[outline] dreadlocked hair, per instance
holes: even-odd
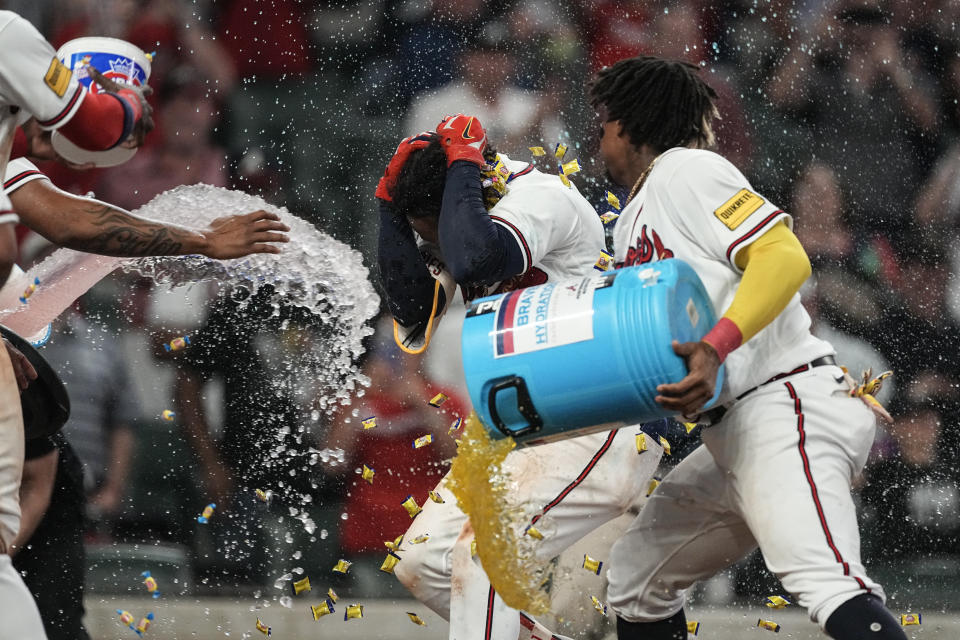
[[[715,142],[711,121],[719,116],[715,104],[717,93],[700,78],[698,66],[690,63],[647,56],[641,56],[622,60],[600,71],[589,87],[590,104],[599,111],[605,111],[605,121],[620,121],[635,148],[647,144],[659,153],[678,146],[712,147]]]
[[[400,172],[392,194],[394,212],[413,218],[439,217],[446,180],[448,161],[439,136],[433,135],[428,145],[422,149],[412,151]],[[486,161],[492,165],[496,162],[497,152],[488,145],[483,154]]]

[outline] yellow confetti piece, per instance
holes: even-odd
[[[475,538],[471,541],[470,550],[471,554],[471,558],[477,556],[478,551],[477,546],[477,542]]]
[[[647,448],[646,433],[638,433],[635,438],[636,446],[638,454],[647,451],[648,447]]]
[[[426,446],[432,443],[433,439],[432,434],[426,434],[415,439],[412,445],[414,449],[418,449]]]
[[[365,480],[372,485],[375,473],[375,469],[371,468],[364,464],[362,467],[362,472],[361,477]]]
[[[181,336],[171,340],[171,341],[163,346],[167,352],[178,351],[190,345],[190,336]]]
[[[452,422],[449,428],[447,433],[452,436],[460,429],[462,422],[462,418],[458,417]]]
[[[329,588],[327,593],[328,597],[332,603],[336,603],[338,601],[338,597],[335,591],[331,588]]]
[[[554,154],[558,160],[563,158],[569,148],[561,143],[557,143]]]
[[[36,290],[38,285],[40,284],[40,280],[35,277],[33,282],[27,287],[19,298],[20,302],[26,304],[28,300]]]
[[[382,564],[381,563],[380,571],[387,573],[393,573],[395,567],[401,558],[392,552],[388,552],[388,553]]]
[[[761,619],[758,619],[757,626],[762,628],[776,632],[780,632],[780,625],[774,622]]]
[[[765,605],[770,608],[775,609],[781,609],[791,604],[791,602],[787,599],[778,595],[768,596],[765,600]]]
[[[256,620],[256,629],[265,635],[269,637],[272,633],[271,628],[266,625],[258,618]]]
[[[424,534],[414,538],[409,542],[412,544],[422,544],[426,542],[430,539],[430,534]]]
[[[335,566],[332,570],[337,573],[346,574],[353,563],[344,559],[339,559]]]
[[[447,485],[457,500],[458,507],[469,516],[476,538],[471,544],[471,552],[476,551],[495,591],[509,607],[522,610],[532,615],[542,614],[549,610],[549,599],[541,587],[540,568],[535,557],[528,553],[522,553],[521,532],[503,524],[511,521],[509,501],[510,491],[509,476],[503,472],[502,465],[507,455],[516,445],[511,438],[492,440],[476,414],[472,413],[464,421],[461,442],[447,478]]]
[[[207,524],[214,513],[216,508],[216,503],[209,503],[203,510],[201,515],[197,517],[197,521],[202,524]]]
[[[671,455],[671,447],[669,441],[665,440],[667,439],[661,435],[658,438],[659,443],[662,447],[666,455]]]
[[[328,598],[319,605],[311,606],[311,610],[314,620],[317,621],[321,617],[331,614],[335,612],[334,603],[332,599]]]
[[[601,222],[605,225],[608,225],[612,223],[620,217],[620,214],[612,212],[607,212],[600,215]]]
[[[614,264],[614,255],[605,250],[601,250],[600,256],[593,267],[600,271],[607,271],[613,268]]]
[[[659,478],[654,477],[649,481],[647,490],[646,497],[649,497],[655,490],[659,486],[660,482]]]
[[[591,601],[595,609],[602,614],[605,615],[607,614],[607,605],[603,603],[597,598],[595,596],[591,596]]]
[[[162,412],[161,415],[162,419],[165,421],[171,422],[175,420],[177,414],[173,411],[168,409]]]
[[[347,606],[344,616],[344,620],[346,621],[350,619],[359,619],[363,617],[363,605],[356,604]]]
[[[620,202],[617,196],[608,190],[606,193],[606,199],[609,205],[613,207],[618,210],[622,209],[621,208]]]
[[[900,616],[900,622],[902,626],[921,625],[922,621],[922,615],[918,613],[917,614],[911,613],[907,613]]]
[[[147,616],[143,617],[136,626],[134,630],[141,636],[147,631],[152,622],[154,618],[154,614],[152,612],[147,614]]]
[[[421,626],[427,626],[425,622],[415,613],[411,612],[406,612],[406,614],[414,624]]]
[[[687,434],[688,434],[699,425],[696,424],[698,423],[686,422],[682,424],[685,428]]]
[[[403,539],[403,535],[399,535],[394,541],[385,541],[384,544],[388,549],[395,552],[400,550],[400,546]]]
[[[562,175],[569,176],[582,170],[577,159],[575,159],[565,163],[561,166]]]
[[[688,621],[687,624],[687,632],[690,634],[695,636],[698,635],[700,629],[701,623],[696,621]]]
[[[269,503],[272,498],[272,491],[268,490],[263,490],[258,488],[254,491],[258,500],[265,503]]]
[[[406,498],[402,503],[402,505],[406,511],[407,511],[411,518],[415,517],[423,510],[417,503],[414,497],[411,495]]]
[[[561,181],[566,187],[570,187],[571,186],[571,182],[569,180],[565,175],[561,174],[558,176]]]
[[[360,420],[364,430],[375,428],[377,425],[377,418],[374,416],[373,416]]]
[[[429,499],[434,502],[440,504],[444,504],[445,502],[438,492],[432,490],[428,492]]]
[[[584,559],[582,564],[583,568],[599,576],[603,563],[603,562],[592,558],[588,555],[584,553]]]
[[[439,407],[448,400],[448,396],[441,392],[436,394],[429,402],[429,404],[435,407]]]
[[[545,156],[546,152],[544,148],[540,146],[535,146],[531,147],[528,147],[534,157],[538,157]]]
[[[543,534],[537,528],[531,525],[525,529],[525,534],[537,540],[543,540],[544,538]]]
[[[305,591],[311,591],[311,587],[309,577],[304,577],[303,579],[291,583],[291,588],[294,595],[298,595]]]

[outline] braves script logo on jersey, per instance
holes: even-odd
[[[660,237],[655,230],[651,229],[649,237],[647,225],[643,225],[635,241],[628,250],[627,255],[623,263],[617,266],[619,267],[630,266],[647,263],[656,260],[664,260],[674,257],[674,252],[665,247]]]

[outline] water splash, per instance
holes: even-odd
[[[322,367],[313,367],[316,378],[308,378],[319,390],[319,410],[327,413],[350,400],[357,387],[369,384],[354,363],[363,350],[362,339],[374,332],[368,322],[379,310],[379,298],[370,282],[359,253],[286,210],[249,194],[206,185],[190,185],[164,192],[136,211],[141,216],[201,229],[217,218],[261,209],[277,214],[290,228],[290,242],[282,246],[282,254],[258,254],[238,259],[220,261],[201,256],[155,257],[134,259],[99,256],[61,248],[25,274],[20,274],[0,291],[0,322],[23,336],[35,336],[88,289],[117,268],[141,274],[169,288],[199,282],[215,280],[228,289],[246,289],[253,295],[263,290],[278,316],[281,305],[307,309],[326,329]],[[37,278],[41,283],[25,303],[18,300],[24,288]]]

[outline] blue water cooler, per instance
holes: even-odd
[[[463,363],[468,390],[475,409],[493,437],[513,436],[520,444],[529,445],[586,434],[596,430],[652,420],[673,415],[654,401],[657,385],[679,381],[688,373],[684,361],[673,352],[671,342],[699,341],[716,323],[716,314],[701,281],[691,267],[679,259],[672,259],[598,274],[581,279],[547,284],[475,300],[468,307],[462,333]],[[706,408],[714,404],[722,388],[724,369],[720,366],[715,394]]]

